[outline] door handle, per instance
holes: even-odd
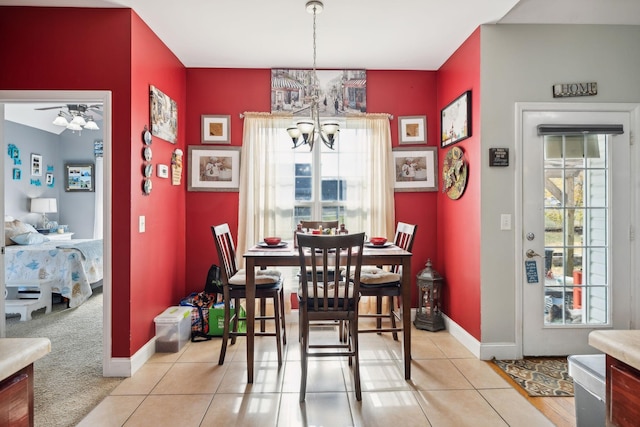
[[[537,254],[534,250],[530,249],[526,252],[527,259],[528,258],[541,257],[541,255]]]

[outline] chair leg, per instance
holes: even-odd
[[[274,311],[275,333],[276,336],[277,350],[278,366],[281,367],[282,365],[282,353],[281,332],[280,314],[281,314],[279,295],[278,297],[279,291],[276,291],[273,297]]]
[[[282,331],[282,341],[283,345],[286,345],[286,326],[285,309],[284,288],[284,287],[280,290],[279,294],[280,300],[281,317]]]
[[[240,308],[240,299],[235,297],[234,302],[234,321],[232,322],[233,326],[233,330],[234,334],[232,335],[231,341],[231,345],[235,345],[237,336],[236,338],[235,332],[236,334],[238,331],[239,326]]]
[[[382,315],[382,297],[377,295],[376,300],[376,313],[379,317],[376,317],[376,329],[381,329],[382,327],[382,320],[380,316]],[[378,332],[376,333],[379,335],[382,333]]]
[[[227,345],[229,337],[231,316],[230,315],[230,304],[227,299],[224,304],[224,324],[222,341],[218,364],[223,365],[226,353]]]
[[[389,300],[390,298],[389,305],[389,311],[392,328],[396,328],[396,319],[394,311],[395,305],[395,297],[390,295]],[[394,341],[398,341],[398,336],[397,332],[393,331],[392,334]]]
[[[356,396],[357,401],[362,401],[361,385],[360,378],[359,355],[358,330],[358,321],[357,316],[353,320],[349,322],[350,326],[351,340],[352,344],[352,348],[354,352],[354,361],[353,365]]]
[[[261,298],[260,301],[260,308],[261,316],[266,316],[266,298]],[[260,319],[260,330],[261,332],[265,332],[266,328],[266,322],[263,318],[261,321]]]
[[[302,309],[300,309],[300,316],[301,320],[300,327],[300,335],[301,357],[301,370],[300,393],[299,401],[304,403],[306,396],[307,373],[308,369],[309,331],[309,326]]]

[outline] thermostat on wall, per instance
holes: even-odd
[[[163,164],[158,164],[157,167],[157,176],[161,178],[168,178],[168,166]]]

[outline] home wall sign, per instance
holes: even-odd
[[[489,157],[489,167],[504,167],[509,166],[509,148],[490,148],[489,151],[490,156]]]
[[[586,82],[584,83],[569,83],[557,84],[553,85],[553,98],[569,97],[588,96],[593,96],[597,95],[597,82]]]

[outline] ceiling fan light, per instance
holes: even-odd
[[[67,127],[67,129],[74,131],[81,131],[82,129],[82,128],[79,124],[75,123],[72,121]]]
[[[92,118],[93,117],[89,117],[85,126],[84,125],[84,129],[91,130],[99,130],[99,128],[97,124]]]
[[[69,123],[66,119],[62,114],[62,112],[59,113],[59,114],[52,123],[57,126],[63,126],[65,127],[69,125]]]
[[[82,116],[78,115],[75,115],[71,122],[79,126],[84,126],[87,124],[85,120]]]

